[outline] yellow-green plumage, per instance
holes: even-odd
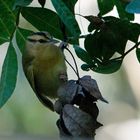
[[[44,104],[52,110],[53,110],[53,106],[51,102],[46,96],[50,97],[51,98],[56,98],[57,96],[57,91],[60,86],[64,84],[67,78],[65,61],[64,60],[64,56],[60,48],[55,45],[54,45],[53,41],[49,40],[49,38],[46,38],[37,34],[30,36],[29,39],[31,41],[27,41],[23,55],[23,69],[28,80],[30,84],[37,96],[41,101]],[[43,43],[41,43],[37,41],[42,39],[47,41]],[[60,78],[63,77],[64,77],[64,79]]]

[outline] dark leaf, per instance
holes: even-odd
[[[71,39],[67,40],[70,42],[68,43],[75,44],[79,44],[78,39],[78,38],[71,38],[71,37],[74,35],[72,35],[70,30],[65,26],[64,21],[63,23],[60,19],[60,27],[62,31],[63,35],[63,41],[66,41],[68,36],[69,38],[70,36]],[[74,11],[75,5],[77,1],[78,0],[62,0],[67,7],[70,11],[70,13],[71,11],[74,16]]]
[[[88,32],[91,32],[96,29],[96,26],[94,24],[90,23],[88,27]]]
[[[74,9],[75,5],[78,0],[62,0],[73,14],[74,14]]]
[[[121,19],[130,20],[134,20],[134,14],[127,13],[125,10],[126,6],[127,6],[128,2],[125,2],[121,0],[114,0],[115,5],[116,5],[119,16]]]
[[[129,13],[140,13],[140,0],[133,0],[133,1],[129,3],[126,7],[126,11]]]
[[[14,48],[13,47],[12,43],[10,43],[4,62],[2,69],[2,72],[0,84],[0,107],[2,107],[7,101],[11,96],[12,95],[16,85],[17,75],[17,56]]]
[[[100,13],[99,11],[99,15],[101,15],[101,16],[106,14],[112,10],[114,6],[114,1],[112,0],[97,0]]]
[[[126,32],[122,30],[124,29],[122,28],[126,28],[128,27],[124,27],[123,24],[123,20],[117,19],[119,18],[111,17],[104,17],[103,20],[104,18],[106,28],[108,28],[110,32],[110,37],[108,36],[110,39],[111,37],[112,42],[111,40],[112,44],[114,40],[114,47],[116,48],[114,48],[116,52],[120,53],[118,54],[123,54],[125,50],[126,45],[128,38],[126,35]]]
[[[139,62],[140,64],[140,48],[137,48],[136,51],[136,55]]]
[[[79,46],[77,45],[73,45],[73,46],[78,57],[83,61],[89,64],[93,64],[92,60],[88,53],[83,49]]]
[[[89,71],[91,67],[87,64],[82,64],[81,67],[81,69],[85,71]]]
[[[84,45],[85,43],[85,48],[89,54],[92,58],[96,57],[100,59],[100,60],[104,59],[102,60],[107,60],[112,57],[116,50],[118,40],[115,37],[112,31],[108,29],[104,29],[106,30],[102,30],[99,32],[97,32],[91,35],[88,35],[85,40]]]
[[[17,44],[21,52],[23,52],[26,40],[27,36],[28,36],[33,32],[25,29],[19,28],[17,28],[16,33],[16,38]]]
[[[72,135],[72,136],[77,137],[82,137],[80,136],[87,137],[91,137],[93,135],[94,129],[96,125],[96,121],[94,121],[94,120],[90,115],[75,107],[71,105],[65,105],[63,111],[63,117],[62,115],[64,122],[65,126]]]
[[[67,136],[67,138],[72,136],[65,126],[63,120],[61,116],[59,120],[57,120],[57,123],[56,123],[59,130],[59,134],[62,139],[63,136],[64,140]],[[61,114],[60,113],[60,115],[61,115]]]
[[[25,7],[29,5],[33,0],[16,0],[14,4],[13,9],[16,9],[17,6]]]
[[[130,40],[136,43],[137,42],[140,35],[140,24],[135,23],[131,23],[129,26],[127,34],[129,39]],[[128,34],[128,32],[129,32],[129,33]]]
[[[59,115],[62,111],[63,107],[62,101],[58,99],[58,100],[55,101],[54,106],[54,111],[58,113]]]
[[[140,34],[140,25],[136,23],[132,23],[126,20],[122,20],[114,17],[108,16],[110,17],[106,17],[102,18],[105,20],[107,26],[113,31],[116,36],[117,34],[118,40],[123,41],[123,39],[127,41],[128,40],[130,40],[136,43]],[[120,35],[120,40],[119,38]]]
[[[24,9],[23,7],[21,13],[24,18],[28,21],[35,27],[39,30],[42,31],[47,31],[51,33],[54,37],[62,40],[63,38],[61,30],[60,31],[59,19],[58,15],[54,12],[48,9],[42,8],[26,7]]]
[[[15,27],[16,17],[16,12],[13,12],[12,9],[14,2],[13,0],[0,0],[0,11],[1,9],[0,16],[0,44],[1,44],[10,40],[10,37]]]
[[[108,103],[108,101],[107,100],[102,97],[104,96],[102,96],[97,83],[96,80],[92,79],[91,76],[85,75],[87,76],[83,76],[83,77],[79,79],[79,83],[86,91],[90,93],[90,95],[91,95],[97,99],[98,101],[98,99],[104,102]]]
[[[89,101],[85,99],[86,100],[82,100],[82,103],[80,105],[80,109],[91,115],[95,120],[97,119],[99,112],[99,110],[96,104],[97,103],[89,102]],[[101,124],[100,126],[102,126]],[[98,126],[97,127],[98,129]]]
[[[84,18],[86,18],[90,23],[88,27],[88,31],[91,32],[96,29],[99,29],[103,26],[104,22],[100,17],[98,17],[90,15],[91,16],[84,16]]]
[[[74,80],[70,80],[63,86],[62,86],[59,88],[57,93],[59,98],[60,102],[62,102],[62,104],[68,104],[72,103],[74,98],[77,93],[78,86]]]
[[[140,34],[140,25],[136,23],[130,23],[124,22],[119,24],[121,25],[119,26],[118,24],[118,27],[122,27],[120,28],[123,30],[120,31],[122,35],[128,39],[129,40],[135,43],[137,42]]]
[[[51,0],[55,9],[57,12],[59,16],[65,25],[72,35],[72,36],[76,37],[80,37],[79,36],[81,32],[78,24],[73,14],[72,13],[62,0]]]
[[[92,34],[87,36],[85,39],[84,44],[86,50],[89,54],[91,58],[95,57],[99,57],[100,58],[102,54],[101,53],[101,47],[99,45],[99,41],[98,41],[100,37],[98,33],[97,34],[93,34],[92,36]]]
[[[46,1],[47,0],[38,0],[38,1],[42,7],[43,8],[44,8]]]
[[[108,74],[113,73],[120,69],[122,62],[122,60],[110,60],[109,62],[103,65],[102,63],[102,65],[98,65],[96,68],[92,68],[93,71],[104,74]]]
[[[90,22],[98,26],[99,25],[103,24],[103,20],[99,17],[90,15],[88,16],[82,16]]]

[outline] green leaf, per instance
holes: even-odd
[[[89,64],[93,64],[92,60],[88,53],[83,49],[81,48],[77,45],[73,45],[74,48],[77,56],[84,62],[88,63]]]
[[[21,13],[23,17],[35,27],[39,30],[42,31],[47,31],[51,33],[54,37],[62,40],[63,38],[61,30],[60,31],[59,19],[58,15],[54,12],[48,9],[42,8],[28,7],[24,7],[23,9],[22,7]]]
[[[122,41],[123,39],[127,40],[125,39],[133,41],[135,44],[138,40],[138,38],[140,34],[140,24],[135,23],[131,23],[130,21],[117,18],[109,16],[107,17],[102,18],[104,19],[106,25],[113,31],[115,35],[118,35],[118,38],[121,38],[117,40],[121,40]]]
[[[96,57],[100,59],[101,60],[107,60],[112,57],[116,50],[118,40],[115,38],[111,30],[101,30],[100,32],[96,32],[93,34],[87,36],[84,43],[85,44],[85,48],[89,54],[92,58]]]
[[[15,8],[19,6],[24,7],[28,6],[33,0],[16,0],[13,7],[13,10],[17,9]]]
[[[109,62],[103,65],[99,65],[95,68],[92,68],[93,71],[104,74],[110,74],[115,72],[120,69],[122,62],[122,60],[109,60],[111,61],[107,61]]]
[[[0,0],[0,11],[1,9],[0,16],[0,44],[2,44],[2,43],[10,41],[10,37],[15,27],[16,18],[15,14],[16,16],[16,13],[12,11],[12,9],[14,2],[13,0]]]
[[[82,64],[81,67],[81,69],[85,71],[89,71],[90,70],[90,66],[87,64]]]
[[[119,24],[121,25],[117,27],[121,27],[121,31],[120,31],[124,37],[125,37],[129,40],[135,43],[137,42],[140,34],[140,24],[127,22],[123,22]]]
[[[14,90],[16,85],[17,75],[17,56],[14,48],[13,47],[12,43],[10,43],[4,62],[2,69],[2,72],[0,84],[0,107],[2,107],[7,101],[11,96]]]
[[[140,0],[134,0],[130,2],[126,7],[126,11],[130,13],[140,13]]]
[[[140,34],[140,24],[134,23],[126,23],[125,25],[124,23],[124,27],[122,31],[125,30],[124,32],[126,36],[127,36],[129,40],[133,41],[135,44],[137,42]],[[127,27],[126,25],[127,24]]]
[[[102,56],[101,52],[101,48],[99,44],[99,41],[98,41],[100,37],[101,36],[97,33],[98,34],[94,33],[96,34],[91,34],[86,37],[84,43],[85,48],[87,52],[88,52],[91,57],[92,58],[96,57],[100,58]]]
[[[125,27],[123,23],[124,23],[124,20],[119,19],[114,17],[108,16],[109,17],[105,17],[103,18],[105,22],[105,29],[106,27],[109,31],[110,29],[111,34],[109,35],[113,37],[110,37],[112,41],[112,43],[114,42],[115,51],[119,53],[119,54],[123,54],[125,50],[126,45],[128,38],[127,36],[126,38],[126,32],[122,30],[125,28],[127,28],[127,26]]]
[[[112,10],[115,5],[117,8],[117,9],[119,16],[121,19],[134,20],[134,14],[127,13],[125,10],[126,6],[127,6],[128,2],[121,0],[98,0],[98,4],[99,10],[100,11],[99,14],[101,16],[106,14]]]
[[[139,62],[140,64],[140,48],[137,48],[136,51],[136,55]]]
[[[129,3],[121,0],[114,0],[114,4],[116,5],[119,16],[121,19],[132,20],[133,22],[134,18],[134,14],[127,13],[125,10],[125,9],[127,5]]]
[[[99,11],[99,15],[101,15],[101,16],[106,14],[112,10],[113,10],[114,4],[113,0],[97,0],[100,13]]]
[[[74,14],[74,9],[75,5],[78,0],[62,0],[72,13]]]
[[[97,30],[101,28],[101,27],[104,23],[104,20],[103,22],[102,18],[95,16],[90,15],[88,16],[82,16],[90,22],[90,23],[88,27],[88,31],[91,32],[96,29],[97,29]]]
[[[26,41],[27,36],[28,36],[33,32],[25,29],[19,28],[17,28],[16,33],[16,38],[17,44],[21,52],[23,52]]]
[[[53,5],[59,16],[65,25],[72,35],[72,36],[76,37],[80,37],[79,36],[81,32],[79,28],[78,24],[73,14],[72,13],[62,0],[51,0],[53,4]]]

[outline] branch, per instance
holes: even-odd
[[[134,46],[127,51],[121,56],[119,57],[117,57],[111,60],[125,59],[123,58],[129,53],[136,48],[138,48],[138,47],[140,44],[140,42],[137,42]]]

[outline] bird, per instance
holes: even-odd
[[[53,111],[54,111],[54,107],[52,102],[51,99],[53,98],[57,98],[57,90],[67,82],[67,68],[65,62],[65,58],[64,54],[59,46],[55,44],[59,42],[51,36],[49,32],[45,31],[41,31],[43,32],[35,32],[28,36],[25,44],[24,51],[22,57],[22,62],[23,70],[28,81],[33,90],[40,101],[43,104],[48,108]]]

